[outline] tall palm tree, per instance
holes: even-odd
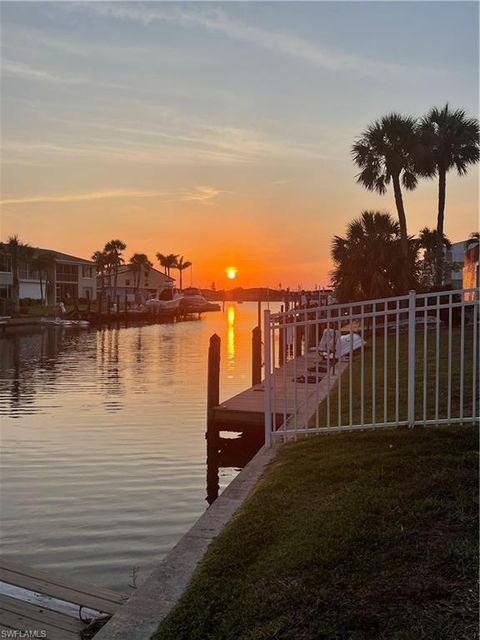
[[[434,107],[421,120],[417,129],[419,142],[417,163],[419,171],[425,176],[432,177],[438,176],[438,201],[437,218],[436,275],[435,282],[436,286],[441,286],[443,275],[443,248],[442,244],[446,195],[446,175],[450,170],[455,168],[459,176],[466,175],[470,166],[478,162],[480,157],[479,144],[479,124],[477,119],[467,117],[466,112],[461,109],[451,110],[448,104],[441,109]]]
[[[153,265],[149,260],[146,254],[135,253],[130,259],[129,263],[132,269],[134,276],[134,283],[135,295],[137,298],[138,294],[142,272],[146,277],[150,270]]]
[[[435,285],[437,269],[437,254],[436,250],[437,246],[437,234],[436,229],[432,229],[425,227],[420,230],[418,240],[418,248],[423,251],[423,257],[420,266],[423,284],[431,288]],[[451,243],[447,236],[443,233],[443,239],[442,248],[449,249],[451,248]]]
[[[404,259],[408,261],[409,247],[406,216],[402,193],[402,186],[409,191],[417,187],[417,178],[415,168],[415,151],[416,145],[415,122],[414,118],[392,113],[375,122],[366,129],[352,146],[353,161],[361,170],[357,177],[357,182],[363,185],[367,189],[382,194],[386,193],[387,186],[392,182],[399,223],[401,247]],[[408,285],[405,279],[403,288],[405,291]]]
[[[33,254],[33,249],[27,244],[22,242],[16,234],[9,237],[7,241],[4,245],[4,251],[10,256],[12,273],[12,303],[14,313],[19,313],[20,309],[20,297],[19,274],[19,269],[21,264],[29,260]]]
[[[55,267],[55,256],[53,252],[49,251],[39,251],[33,258],[31,262],[34,269],[38,271],[39,277],[41,301],[41,305],[47,305],[48,287],[51,282],[49,277]],[[43,288],[43,284],[45,281],[45,291]]]
[[[359,219],[355,219],[348,225],[345,237],[335,236],[332,242],[331,253],[335,267],[332,273],[332,280],[336,293],[336,297],[341,301],[348,301],[386,297],[402,293],[406,278],[413,280],[415,275],[417,246],[413,239],[408,238],[408,246],[409,254],[407,264],[404,260],[400,232],[400,225],[387,212],[363,211]],[[407,278],[403,275],[406,270]]]
[[[113,272],[113,301],[115,301],[117,296],[118,270],[120,265],[124,263],[122,252],[126,249],[126,244],[122,241],[118,239],[109,241],[105,244],[104,251],[106,254],[110,271]]]
[[[192,262],[188,261],[184,261],[184,256],[181,256],[180,258],[176,260],[175,268],[179,271],[180,283],[180,290],[183,290],[183,270],[184,270],[192,266]]]
[[[164,274],[170,277],[171,269],[176,267],[177,260],[179,256],[176,254],[165,254],[157,253],[156,256],[160,264],[164,269]]]

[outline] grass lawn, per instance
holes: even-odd
[[[477,429],[471,426],[387,430],[315,436],[283,446],[252,494],[208,550],[182,599],[161,625],[154,640],[465,640],[477,637]]]
[[[361,370],[361,351],[355,352],[352,364],[342,375],[341,384],[335,386],[329,397],[330,419],[329,426],[337,426],[340,406],[342,425],[379,423],[407,420],[407,393],[408,381],[407,358],[408,338],[407,334],[400,334],[398,344],[398,408],[396,404],[397,371],[396,358],[397,347],[395,334],[381,334],[375,335],[375,371],[373,367],[373,337],[369,335],[364,351],[364,373],[363,382],[364,396],[363,421],[360,401],[362,385]],[[453,327],[451,345],[448,339],[448,331],[442,328],[438,334],[438,344],[435,330],[416,332],[416,358],[415,377],[416,381],[415,414],[418,420],[448,417],[448,380],[449,352],[452,372],[450,396],[450,415],[457,417],[461,405],[465,416],[472,416],[473,330],[473,324],[465,324],[463,346],[463,372],[464,392],[462,398],[460,389],[461,371],[461,327]],[[319,426],[327,426],[327,399],[320,404],[318,412]],[[438,385],[436,356],[437,346],[439,355],[438,366]],[[315,426],[316,416],[310,420],[310,426]],[[352,389],[352,405],[349,404],[350,388]],[[477,364],[480,340],[477,339]],[[478,391],[479,376],[477,371],[476,386]],[[385,382],[385,369],[387,374]]]

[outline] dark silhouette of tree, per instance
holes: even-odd
[[[188,261],[184,261],[184,257],[182,255],[180,258],[176,260],[175,268],[179,271],[179,278],[180,290],[184,289],[183,288],[183,271],[191,266],[192,266],[192,262]]]
[[[403,294],[405,282],[414,282],[416,277],[416,258],[418,249],[416,241],[407,237],[408,257],[406,262],[404,258],[401,239],[400,225],[387,212],[363,211],[360,217],[349,223],[345,237],[335,236],[332,242],[331,255],[335,266],[332,272],[332,281],[337,299],[341,302],[373,299]]]
[[[176,268],[177,259],[179,258],[178,254],[166,254],[156,253],[156,257],[159,262],[161,267],[163,267],[165,275],[170,277],[170,273],[172,268]]]
[[[415,154],[416,144],[415,119],[392,113],[375,122],[364,131],[354,144],[352,148],[353,159],[355,163],[361,170],[357,177],[357,181],[370,191],[374,191],[385,195],[388,185],[392,182],[399,223],[401,245],[404,260],[408,262],[409,252],[409,246],[406,215],[402,194],[402,186],[408,190],[413,190],[417,185],[417,177],[415,167]],[[403,283],[403,293],[408,289],[408,283],[405,270],[405,279]]]
[[[434,107],[421,120],[417,128],[417,133],[419,142],[417,154],[417,169],[424,176],[432,178],[438,176],[438,192],[436,262],[436,270],[435,285],[439,287],[442,283],[444,274],[443,257],[443,238],[446,192],[446,174],[452,169],[456,169],[459,176],[463,176],[467,174],[469,167],[479,161],[479,124],[477,119],[468,117],[463,109],[452,110],[447,103],[442,109]]]
[[[1,243],[0,250],[10,257],[12,274],[12,287],[11,291],[12,295],[12,302],[13,312],[18,314],[20,310],[20,295],[19,272],[20,266],[27,263],[33,257],[33,248],[20,240],[17,234],[16,234],[9,237],[6,243]]]
[[[430,289],[435,286],[437,270],[437,234],[436,229],[432,229],[425,227],[420,230],[417,242],[419,250],[423,252],[422,260],[419,263],[420,281],[423,286]],[[444,233],[443,238],[442,256],[443,254],[443,249],[451,249],[451,243]],[[446,262],[442,261],[445,270],[447,266]]]
[[[149,260],[146,254],[142,253],[135,253],[130,259],[129,264],[131,267],[134,277],[134,287],[136,300],[138,298],[138,294],[139,290],[142,273],[146,278],[147,277],[153,265]]]
[[[118,271],[119,267],[124,263],[122,252],[126,249],[126,244],[122,241],[117,239],[109,241],[105,244],[104,251],[106,255],[108,267],[111,273],[113,273],[113,300],[116,300],[117,293]]]
[[[55,269],[55,256],[53,252],[49,251],[41,251],[36,253],[31,261],[31,264],[36,271],[38,271],[40,288],[41,304],[46,306],[47,302],[47,297],[48,287],[50,283],[49,276]],[[44,291],[43,284],[45,281],[45,289]]]

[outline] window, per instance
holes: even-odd
[[[78,282],[78,266],[69,264],[57,263],[56,266],[56,278],[57,282]]]
[[[129,286],[130,284],[130,280],[127,279],[126,282],[126,286]]]
[[[85,278],[92,278],[92,267],[90,266],[84,266],[86,265],[82,266],[82,277]]]
[[[4,254],[0,254],[0,272],[11,272],[11,260],[10,256]]]

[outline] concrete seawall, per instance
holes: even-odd
[[[151,566],[143,572],[141,585],[132,593],[127,603],[122,606],[96,636],[94,640],[148,640],[182,595],[190,580],[198,563],[203,557],[211,541],[218,536],[236,511],[244,501],[262,474],[265,467],[276,455],[276,447],[268,449],[262,447],[254,457],[160,563]]]

